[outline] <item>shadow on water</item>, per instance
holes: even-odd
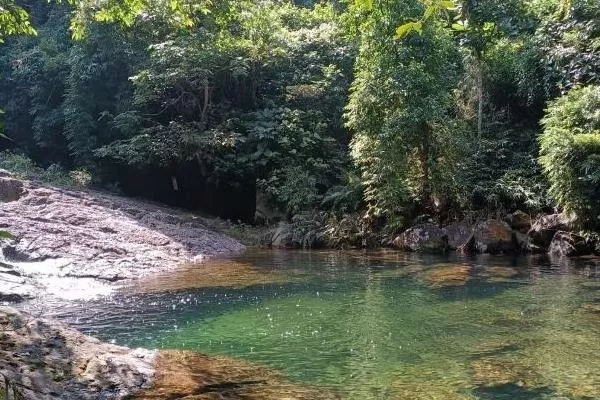
[[[485,385],[480,386],[473,390],[473,394],[482,400],[538,400],[547,399],[555,393],[548,387],[530,388],[523,387],[514,383],[504,383],[489,386]]]

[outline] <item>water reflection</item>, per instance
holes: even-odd
[[[176,348],[237,357],[273,368],[293,380],[332,389],[350,399],[471,399],[600,398],[600,285],[599,262],[594,259],[559,261],[540,257],[518,258],[487,256],[465,258],[454,256],[439,257],[390,252],[250,252],[232,261],[216,260],[206,265],[190,266],[159,281],[143,282],[109,299],[83,305],[63,303],[50,305],[54,314],[88,333],[126,345],[165,348]]]

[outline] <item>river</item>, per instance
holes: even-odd
[[[228,259],[215,259],[201,264],[185,266],[174,272],[142,280],[110,297],[88,302],[42,301],[30,306],[47,316],[60,319],[86,333],[122,345],[166,349],[183,349],[247,360],[276,370],[292,381],[333,391],[345,399],[600,399],[600,262],[596,259],[552,261],[544,257],[461,256],[427,256],[394,252],[320,252],[252,250]]]

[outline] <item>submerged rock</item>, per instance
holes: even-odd
[[[272,371],[256,365],[223,357],[211,357],[187,351],[161,351],[156,358],[156,377],[152,386],[139,392],[132,399],[142,400],[161,399],[225,399],[266,400],[331,400],[341,398],[331,393],[287,382]]]
[[[437,288],[451,286],[461,286],[467,283],[471,278],[471,267],[464,265],[442,265],[436,266],[425,271],[420,275],[421,279],[429,286],[433,288]]]
[[[239,262],[234,260],[214,259],[198,264],[188,264],[167,273],[159,274],[138,280],[129,290],[138,293],[177,291],[209,287],[227,287],[240,288],[254,285],[277,284],[283,284],[292,282],[291,276],[282,272],[260,269],[248,263]]]
[[[397,237],[393,242],[395,246],[409,251],[429,253],[444,253],[448,248],[448,243],[446,233],[444,230],[431,223],[424,223],[410,228]]]

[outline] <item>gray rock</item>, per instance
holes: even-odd
[[[7,177],[0,177],[0,202],[13,202],[19,200],[24,193],[24,187],[23,182],[18,180]]]
[[[510,225],[512,229],[521,233],[527,233],[530,229],[532,224],[531,217],[523,211],[519,210],[507,215],[506,222]]]
[[[171,269],[183,263],[197,261],[209,256],[243,250],[244,246],[235,240],[221,234],[210,231],[193,217],[178,210],[137,200],[124,198],[91,191],[81,191],[39,186],[9,178],[0,178],[0,188],[13,185],[24,189],[19,198],[10,202],[0,202],[0,214],[1,230],[10,232],[15,238],[9,243],[1,244],[0,259],[12,265],[24,276],[28,278],[27,284],[47,290],[46,282],[51,282],[59,287],[72,287],[71,280],[76,278],[97,280],[102,288],[107,284],[118,283],[125,279],[132,279]],[[69,279],[63,286],[58,280],[62,278]]]
[[[293,240],[293,233],[291,229],[291,225],[284,222],[280,222],[275,229],[271,231],[272,233],[271,235],[270,246],[276,248],[293,248],[294,245]]]
[[[517,248],[512,229],[505,222],[491,219],[478,223],[473,230],[473,249],[479,253],[488,253],[493,254],[509,252],[515,252]]]
[[[394,239],[393,244],[397,247],[402,249],[416,252],[433,253],[438,253],[445,252],[448,248],[448,242],[445,230],[440,228],[434,224],[430,223],[425,223],[410,228]]]
[[[560,230],[563,231],[569,231],[573,221],[563,213],[559,214],[544,215],[535,219],[532,223],[531,228],[528,233],[531,239],[531,242],[536,245],[545,249],[549,246],[556,232]]]
[[[13,175],[12,173],[4,169],[0,169],[0,177],[12,177]]]
[[[449,247],[455,249],[459,248],[465,245],[469,240],[471,236],[472,232],[472,227],[464,222],[457,222],[449,225],[443,228],[446,235]]]
[[[0,307],[0,330],[2,337],[0,349],[0,375],[9,382],[9,392],[14,390],[22,398],[29,400],[65,399],[74,400],[94,400],[123,398],[151,385],[155,373],[154,364],[156,352],[138,349],[134,350],[110,344],[102,343],[96,339],[84,335],[58,322],[34,318],[7,307]]]
[[[564,257],[578,256],[591,254],[593,250],[587,241],[583,237],[573,233],[562,231],[557,231],[554,236],[549,246],[548,253],[553,256]]]

